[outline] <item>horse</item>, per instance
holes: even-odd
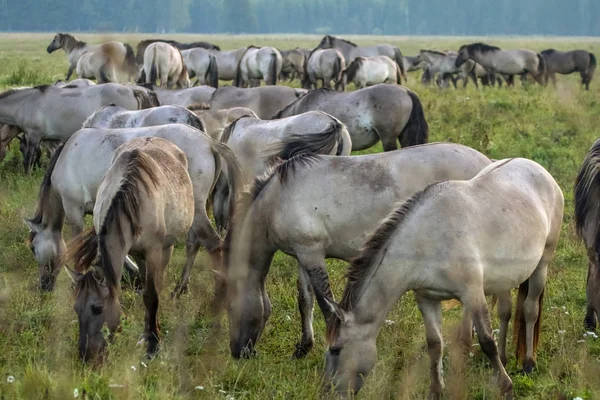
[[[212,51],[212,54],[216,57],[217,64],[219,71],[219,80],[230,80],[232,81],[236,79],[236,75],[239,63],[247,49],[248,48],[244,47],[229,51]]]
[[[107,58],[105,53],[97,52],[85,52],[78,58],[76,69],[76,73],[79,78],[94,79],[100,84],[110,82],[117,82],[117,72],[111,58]]]
[[[182,50],[181,54],[188,70],[191,72],[190,77],[191,78],[195,76],[198,78],[198,82],[202,85],[208,85],[215,88],[218,88],[219,80],[218,63],[217,65],[216,57],[208,50],[201,48],[192,48],[194,49]]]
[[[110,166],[110,160],[118,147],[129,140],[140,137],[159,137],[170,141],[185,151],[189,164],[189,170],[194,190],[195,211],[194,220],[186,240],[186,260],[181,279],[173,294],[178,294],[186,290],[191,268],[201,245],[206,248],[212,259],[213,269],[220,270],[220,239],[212,227],[206,211],[206,204],[219,176],[223,164],[227,165],[231,193],[236,193],[236,186],[242,177],[236,157],[229,148],[188,125],[173,124],[152,127],[117,129],[85,128],[75,133],[67,143],[56,151],[43,178],[40,189],[34,218],[24,220],[30,231],[29,242],[39,268],[41,290],[52,291],[60,269],[60,260],[64,252],[64,243],[62,233],[65,217],[69,220],[74,237],[83,230],[85,214],[93,213],[97,191],[103,176]]]
[[[128,253],[134,252],[144,259],[146,266],[143,298],[146,309],[144,338],[147,342],[147,357],[153,357],[159,349],[159,326],[158,319],[159,295],[162,289],[166,267],[170,260],[177,237],[191,228],[194,212],[193,189],[185,153],[169,141],[161,138],[138,138],[121,145],[115,152],[111,164],[98,188],[97,199],[94,209],[94,226],[70,242],[67,257],[75,262],[75,270],[70,272],[76,285],[74,307],[79,319],[79,355],[83,361],[95,361],[104,355],[106,344],[102,330],[105,323],[112,337],[119,327],[121,310],[119,301],[122,267]],[[98,266],[91,266],[95,258],[99,257]]]
[[[516,158],[493,162],[469,181],[451,180],[430,185],[395,208],[371,235],[349,268],[347,283],[340,303],[328,302],[334,311],[327,327],[326,382],[333,384],[337,393],[358,392],[374,365],[377,357],[376,338],[388,312],[407,291],[412,290],[424,320],[430,361],[431,381],[429,398],[440,399],[443,390],[442,365],[443,340],[441,335],[442,313],[441,300],[460,299],[465,311],[473,320],[481,348],[494,369],[501,392],[512,399],[512,382],[505,370],[491,331],[491,322],[485,296],[497,294],[506,296],[515,286],[519,286],[514,327],[518,360],[523,360],[524,372],[530,373],[535,365],[535,354],[539,338],[543,298],[548,266],[557,245],[562,224],[564,200],[560,187],[544,168],[531,160]],[[512,311],[509,306],[507,310],[498,310],[505,330]]]
[[[342,72],[342,79],[344,86],[349,82],[353,82],[358,90],[360,89],[382,83],[392,83],[401,84],[401,71],[399,65],[386,56],[375,56],[373,57],[356,57]]]
[[[61,80],[56,81],[53,86],[70,89],[71,88],[80,88],[84,87],[93,86],[97,84],[93,81],[89,79],[83,78],[79,78],[73,80],[69,82],[65,82]]]
[[[546,82],[550,78],[555,86],[556,84],[556,73],[563,74],[569,74],[579,71],[582,85],[585,85],[586,90],[589,90],[589,85],[593,77],[597,64],[596,58],[593,53],[583,50],[576,50],[564,52],[553,49],[548,49],[541,52],[546,62],[547,73]]]
[[[577,176],[574,189],[575,217],[576,230],[578,235],[584,242],[588,260],[588,272],[586,285],[587,308],[584,323],[587,330],[592,331],[596,329],[598,318],[600,314],[600,266],[599,261],[600,245],[600,230],[598,229],[600,217],[599,196],[600,178],[598,165],[600,164],[600,140],[597,140],[588,151]]]
[[[174,90],[168,90],[149,84],[142,84],[141,86],[155,93],[161,105],[175,105],[185,107],[192,104],[208,103],[213,95],[216,89],[209,86],[200,86]]]
[[[47,52],[50,53],[62,48],[68,57],[69,63],[69,68],[65,80],[69,81],[70,77],[77,67],[79,59],[84,53],[94,53],[92,71],[100,71],[105,65],[109,64],[119,72],[127,77],[127,80],[136,75],[137,71],[134,52],[130,45],[122,42],[111,41],[95,45],[91,45],[79,40],[75,37],[69,34],[63,33],[57,33],[47,48]]]
[[[331,89],[331,81],[334,80],[336,90],[343,90],[345,89],[341,74],[347,65],[341,52],[335,49],[320,49],[318,48],[311,51],[304,64],[304,71],[302,83],[304,89],[317,89],[317,82],[320,78],[322,82],[322,86]]]
[[[434,143],[391,152],[347,157],[311,156],[294,157],[278,165],[254,183],[240,198],[224,243],[224,261],[228,277],[227,296],[230,325],[230,351],[235,358],[252,353],[269,316],[270,305],[264,286],[274,252],[279,250],[298,259],[298,300],[302,323],[302,339],[296,346],[294,357],[304,357],[315,344],[312,323],[313,289],[322,312],[328,317],[332,312],[323,299],[332,299],[326,268],[325,258],[336,258],[349,261],[359,254],[360,248],[368,236],[394,207],[394,203],[405,199],[432,183],[449,179],[470,179],[492,162],[487,157],[475,150],[462,145],[449,143]]]
[[[220,139],[224,143],[230,147],[236,156],[243,172],[243,185],[251,184],[254,178],[264,173],[270,165],[277,160],[285,160],[301,154],[350,155],[352,146],[351,139],[346,127],[335,117],[320,111],[312,111],[278,120],[265,120],[249,117],[243,117],[230,124],[224,131]],[[215,189],[213,200],[213,214],[218,228],[224,228],[229,211],[227,206],[231,200],[228,191],[227,171],[224,169],[223,177],[220,177]]]
[[[235,107],[245,107],[250,109],[255,112],[258,117],[262,119],[270,119],[280,110],[304,95],[305,91],[284,86],[271,86],[251,88],[240,88],[233,86],[224,86],[215,90],[208,103],[211,110],[229,109]]]
[[[183,107],[166,105],[143,110],[131,111],[115,105],[108,105],[90,115],[82,125],[82,128],[108,128],[112,129],[121,128],[133,128],[164,125],[178,123],[185,124],[195,128],[201,131],[205,130],[204,124],[194,113]]]
[[[309,49],[302,49],[297,47],[297,48],[290,50],[280,50],[282,58],[282,68],[279,79],[282,80],[287,80],[291,81],[295,79],[299,79],[302,80],[304,76],[304,65],[307,58],[307,54],[310,54],[311,50]]]
[[[0,124],[6,124],[20,127],[26,134],[28,152],[24,158],[25,174],[29,172],[34,163],[36,150],[42,140],[66,141],[74,132],[78,130],[89,115],[105,105],[114,104],[129,109],[144,109],[158,105],[158,101],[153,93],[139,88],[112,83],[79,88],[62,88],[50,85],[37,86],[33,88],[15,89],[0,93]]]
[[[545,85],[546,67],[546,63],[542,55],[526,49],[516,50],[503,50],[498,47],[489,45],[482,43],[473,43],[460,47],[455,64],[458,68],[469,59],[471,59],[480,64],[492,74],[499,73],[508,76],[507,85],[514,85],[514,75],[520,75],[523,83],[529,74],[541,85]]]
[[[195,48],[202,48],[210,50],[215,50],[220,51],[220,47],[216,45],[206,42],[202,41],[189,43],[181,43],[177,41],[173,40],[155,39],[146,39],[148,40],[143,40],[138,43],[136,49],[136,63],[138,66],[142,66],[144,61],[144,53],[147,46],[153,43],[158,42],[164,42],[169,44],[181,50],[185,50]]]
[[[230,109],[216,110],[211,110],[207,104],[201,103],[203,104],[194,104],[187,106],[187,109],[193,112],[202,122],[205,127],[203,131],[214,139],[220,141],[221,136],[224,129],[237,120],[243,117],[247,117],[258,118],[256,114],[250,109],[245,107],[235,107]]]
[[[144,55],[144,67],[139,81],[148,84],[156,85],[157,79],[160,79],[160,86],[164,89],[171,88],[176,85],[179,88],[186,88],[190,86],[188,72],[182,56],[180,50],[164,42],[156,42],[149,45],[146,49]]]
[[[398,137],[402,147],[426,143],[428,139],[428,125],[425,119],[421,102],[416,94],[410,90],[400,86],[385,84],[379,84],[351,92],[337,92],[322,88],[310,92],[278,112],[273,118],[281,118],[299,114],[313,110],[321,110],[337,118],[347,127],[352,139],[353,151],[366,149],[373,146],[381,140],[384,151],[396,150]]]
[[[399,49],[388,44],[382,44],[371,46],[359,46],[347,40],[326,34],[322,39],[317,47],[322,49],[333,48],[338,49],[343,54],[345,61],[348,65],[357,57],[369,57],[382,55],[387,56],[398,64],[402,75],[406,81],[406,74],[402,57],[402,53]]]
[[[243,87],[251,86],[252,87],[260,86],[260,80],[264,80],[267,85],[277,85],[277,81],[282,68],[282,57],[278,50],[273,47],[261,47],[249,46],[243,54],[237,67],[236,74],[233,84],[234,86]]]

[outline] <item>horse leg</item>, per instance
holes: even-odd
[[[442,338],[442,310],[440,301],[432,300],[428,299],[417,294],[416,299],[419,309],[423,317],[426,333],[426,338],[430,362],[430,369],[431,381],[428,399],[436,400],[440,399],[444,388],[444,382],[442,374],[443,336]]]
[[[146,308],[145,329],[145,337],[147,341],[147,357],[151,358],[159,351],[159,342],[160,338],[159,331],[160,329],[158,320],[159,295],[162,284],[162,275],[172,253],[173,246],[164,249],[160,247],[155,247],[147,251],[145,257],[147,264],[146,282],[143,295],[144,303]]]
[[[463,314],[459,328],[457,342],[461,347],[467,355],[472,345],[473,339],[473,322],[469,312],[466,308],[463,307]]]
[[[324,77],[323,82],[323,87],[328,88],[326,89],[331,89],[331,80],[329,79],[325,79]]]
[[[298,263],[298,272],[299,274],[297,283],[298,293],[298,303],[302,324],[302,338],[300,342],[296,344],[296,349],[293,356],[295,358],[302,358],[307,355],[312,348],[314,343],[314,335],[312,323],[313,319],[314,295],[310,283],[310,279],[304,268]]]
[[[507,373],[500,359],[498,349],[492,335],[491,325],[491,321],[484,294],[482,284],[477,287],[471,287],[471,291],[461,299],[464,307],[468,309],[472,317],[477,333],[479,343],[482,350],[489,360],[494,370],[498,380],[498,384],[502,393],[507,395],[507,397],[512,398],[512,382]]]
[[[592,261],[592,257],[596,258],[594,254],[587,255],[590,259],[588,262],[588,273],[586,283],[586,301],[587,299],[586,315],[584,321],[584,326],[587,331],[595,331],[597,324],[597,315],[594,303],[600,292],[600,287],[598,284],[598,275],[597,268]]]
[[[75,70],[76,66],[70,66],[67,73],[66,77],[65,79],[67,83]]]
[[[329,282],[329,277],[326,268],[324,254],[321,249],[308,249],[304,252],[297,252],[298,261],[308,276],[318,302],[320,308],[324,315],[325,321],[329,321],[329,318],[333,311],[328,303],[329,302],[333,301],[334,297]]]
[[[514,87],[514,75],[508,75],[508,79],[507,77],[506,82],[507,86],[511,86]]]
[[[497,307],[500,324],[498,343],[499,348],[500,360],[505,367],[507,363],[506,347],[507,335],[509,322],[511,318],[512,308],[512,300],[510,291],[496,297],[498,300]]]
[[[390,151],[397,150],[397,137],[393,136],[391,137],[382,137],[380,138],[381,140],[384,152]]]

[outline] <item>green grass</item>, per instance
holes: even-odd
[[[143,303],[141,297],[128,290],[123,292],[124,328],[110,348],[109,361],[99,369],[83,366],[76,357],[77,319],[72,307],[71,286],[67,274],[61,274],[54,294],[39,293],[36,264],[25,242],[27,231],[21,217],[32,216],[43,171],[36,171],[31,177],[22,176],[18,146],[13,146],[5,162],[0,165],[0,399],[72,399],[74,388],[88,399],[224,399],[229,395],[237,399],[311,399],[317,397],[324,350],[324,322],[318,308],[315,312],[316,346],[306,360],[289,360],[301,332],[296,300],[296,262],[291,258],[278,254],[272,266],[267,285],[274,311],[258,346],[259,357],[243,362],[229,358],[227,331],[212,331],[207,315],[212,291],[212,279],[204,253],[197,259],[189,293],[176,302],[168,298],[184,260],[183,240],[179,243],[168,272],[168,285],[162,294],[160,314],[163,335],[163,350],[154,361],[146,361],[143,348],[135,346],[143,329]],[[523,376],[512,355],[512,342],[508,368],[518,399],[593,398],[600,392],[600,340],[585,338],[582,323],[585,307],[586,264],[583,247],[576,238],[572,222],[572,186],[580,164],[588,148],[600,134],[600,77],[593,81],[589,92],[582,91],[575,76],[560,77],[557,89],[537,87],[475,90],[472,84],[465,90],[423,88],[411,73],[408,85],[420,95],[431,130],[431,141],[451,141],[471,146],[496,159],[519,156],[533,159],[547,168],[565,191],[566,207],[562,236],[548,276],[541,344],[538,355],[538,369],[530,376]],[[396,324],[384,327],[378,339],[379,360],[359,398],[378,399],[386,398],[421,399],[427,395],[429,377],[423,325],[414,301],[409,293],[387,317]],[[64,77],[68,66],[64,52],[48,55],[44,50],[54,35],[6,34],[0,38],[0,83],[3,87],[49,83]],[[476,345],[464,364],[455,357],[454,330],[461,316],[459,307],[444,312],[444,336],[448,343],[444,363],[447,399],[489,399],[497,397],[489,364]],[[281,48],[310,47],[319,42],[317,36],[178,36],[178,40],[208,40],[229,49],[249,44],[275,46]],[[600,40],[573,38],[490,38],[486,41],[508,48],[557,49],[584,48],[600,54]],[[361,44],[388,42],[398,45],[406,54],[415,54],[419,48],[454,49],[475,38],[350,37]],[[329,261],[333,290],[339,297],[344,285],[345,262]],[[122,35],[82,35],[83,39],[96,42],[109,39],[123,39]],[[145,35],[128,35],[124,39],[135,45]],[[367,152],[381,152],[380,144]]]

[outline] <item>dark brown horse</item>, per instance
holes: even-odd
[[[597,63],[596,58],[594,54],[584,50],[576,50],[564,52],[553,49],[548,49],[540,52],[546,61],[547,69],[546,83],[550,78],[555,86],[556,82],[556,73],[563,74],[570,74],[575,72],[579,72],[581,77],[581,82],[589,91],[589,85],[592,79]]]

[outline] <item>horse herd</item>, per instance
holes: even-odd
[[[41,289],[51,291],[63,266],[75,283],[75,308],[79,323],[79,356],[89,362],[106,358],[107,342],[102,330],[105,323],[111,340],[120,327],[121,279],[125,269],[142,288],[146,313],[144,333],[149,358],[160,350],[159,295],[164,286],[164,274],[177,238],[186,234],[186,261],[173,295],[185,292],[200,245],[208,252],[216,283],[212,312],[228,311],[230,352],[236,358],[252,356],[271,313],[271,304],[265,284],[275,252],[280,251],[298,259],[298,300],[303,332],[292,354],[303,358],[314,346],[313,315],[314,297],[327,321],[324,387],[343,396],[359,391],[377,361],[376,339],[390,309],[408,291],[413,291],[424,320],[431,367],[430,399],[442,397],[442,300],[459,299],[464,309],[458,342],[471,347],[473,326],[482,349],[495,371],[501,393],[512,398],[512,382],[505,369],[508,327],[512,314],[512,289],[519,287],[514,322],[516,355],[526,373],[534,370],[548,266],[559,240],[564,210],[563,192],[550,174],[539,164],[523,158],[492,160],[474,149],[455,143],[428,143],[429,128],[418,95],[401,85],[369,82],[352,92],[318,89],[309,91],[281,86],[170,89],[114,83],[95,84],[81,76],[69,85],[59,84],[9,90],[0,94],[1,153],[13,137],[24,131],[25,168],[28,172],[39,157],[39,143],[57,143],[42,181],[34,217],[24,220],[30,231],[28,242],[38,264]],[[145,41],[143,55],[135,57],[131,48],[111,41],[96,48],[59,33],[47,51],[63,47],[70,56],[69,72],[91,70],[101,82],[119,68],[132,76],[139,74],[138,63],[142,60],[145,78],[159,76],[162,84],[181,82],[182,71],[193,70],[187,63],[176,70],[162,66],[164,60],[198,60],[178,42]],[[575,192],[577,230],[587,246],[589,259],[587,328],[595,328],[600,307],[600,140],[590,149],[577,178]],[[311,64],[332,63],[333,76],[360,77],[361,68],[386,72],[389,82],[398,83],[407,69],[399,50],[388,45],[360,47],[328,35],[303,59],[303,67],[288,71],[313,83],[322,76],[311,72]],[[462,47],[456,54],[422,51],[412,64],[428,64],[430,76],[449,74],[439,66],[483,66],[490,81],[527,74],[544,84],[551,63],[533,51],[504,51],[477,44]],[[245,48],[230,79],[253,86],[259,78],[276,83],[281,71],[280,54],[275,48]],[[340,302],[335,303],[327,272],[327,257],[349,261],[348,281]],[[493,338],[486,296],[495,296],[500,323],[498,346]],[[218,47],[202,42],[187,50],[208,49],[208,63],[225,70]],[[369,148],[381,140],[385,153],[352,156],[350,151]],[[62,232],[67,219],[74,238],[66,245]],[[93,226],[84,231],[84,215],[93,214]],[[223,241],[209,219],[209,203],[217,229],[224,233]],[[585,74],[588,85],[593,71],[589,57]],[[88,66],[80,65],[81,57],[90,53]],[[438,53],[455,61],[438,63]],[[260,76],[249,71],[267,64]],[[162,52],[165,44],[177,51]],[[197,78],[209,76],[195,69]]]

